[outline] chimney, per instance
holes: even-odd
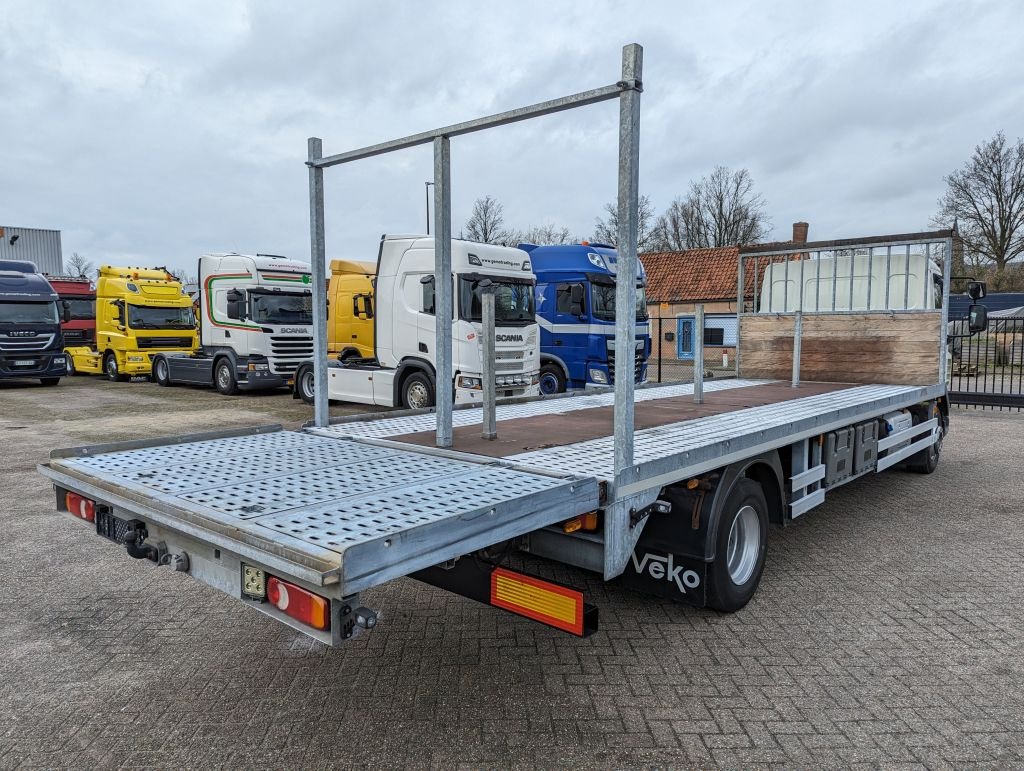
[[[802,244],[807,242],[809,226],[808,222],[794,222],[792,228],[792,242]]]

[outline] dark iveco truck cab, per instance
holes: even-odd
[[[59,299],[57,294],[44,276],[38,273],[33,263],[20,261],[0,261],[0,379],[39,379],[43,385],[56,385],[61,377],[67,373],[61,322],[70,318],[70,311]]]

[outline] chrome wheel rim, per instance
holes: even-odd
[[[162,360],[157,363],[156,372],[156,377],[158,381],[161,381],[167,379],[167,364]]]
[[[222,389],[226,389],[230,387],[230,382],[231,374],[227,367],[223,364],[218,367],[217,374],[217,378],[218,384]]]
[[[749,580],[754,571],[757,561],[760,545],[761,535],[757,513],[752,506],[746,505],[737,512],[730,529],[726,551],[726,561],[729,575],[734,584],[743,585]]]
[[[304,396],[309,399],[314,398],[314,394],[313,375],[310,373],[304,373],[301,379],[301,389]]]
[[[546,373],[540,377],[540,390],[542,394],[549,395],[554,394],[558,392],[558,381],[556,377],[550,373]]]
[[[112,356],[107,358],[106,367],[107,376],[113,378],[117,376],[117,366],[116,359]]]
[[[406,392],[407,402],[411,408],[418,409],[429,406],[429,394],[425,385],[421,381],[416,381],[408,386]]]

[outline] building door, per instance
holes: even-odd
[[[677,318],[677,358],[681,360],[690,361],[694,360],[694,335],[695,319],[691,316],[681,316]]]

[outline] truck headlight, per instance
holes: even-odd
[[[128,362],[142,362],[146,361],[145,356],[135,355],[130,355],[126,357]]]
[[[57,364],[66,364],[66,358],[63,356],[56,356],[58,357],[54,357],[54,363]]]
[[[252,372],[263,371],[269,371],[269,364],[264,362],[248,362],[248,371]]]
[[[479,377],[460,375],[459,380],[459,387],[472,390],[482,390],[482,379]]]
[[[608,376],[603,370],[597,369],[589,369],[588,374],[591,381],[596,384],[608,384]]]
[[[534,372],[530,374],[530,385],[537,385],[539,382],[539,370],[538,372]]]

